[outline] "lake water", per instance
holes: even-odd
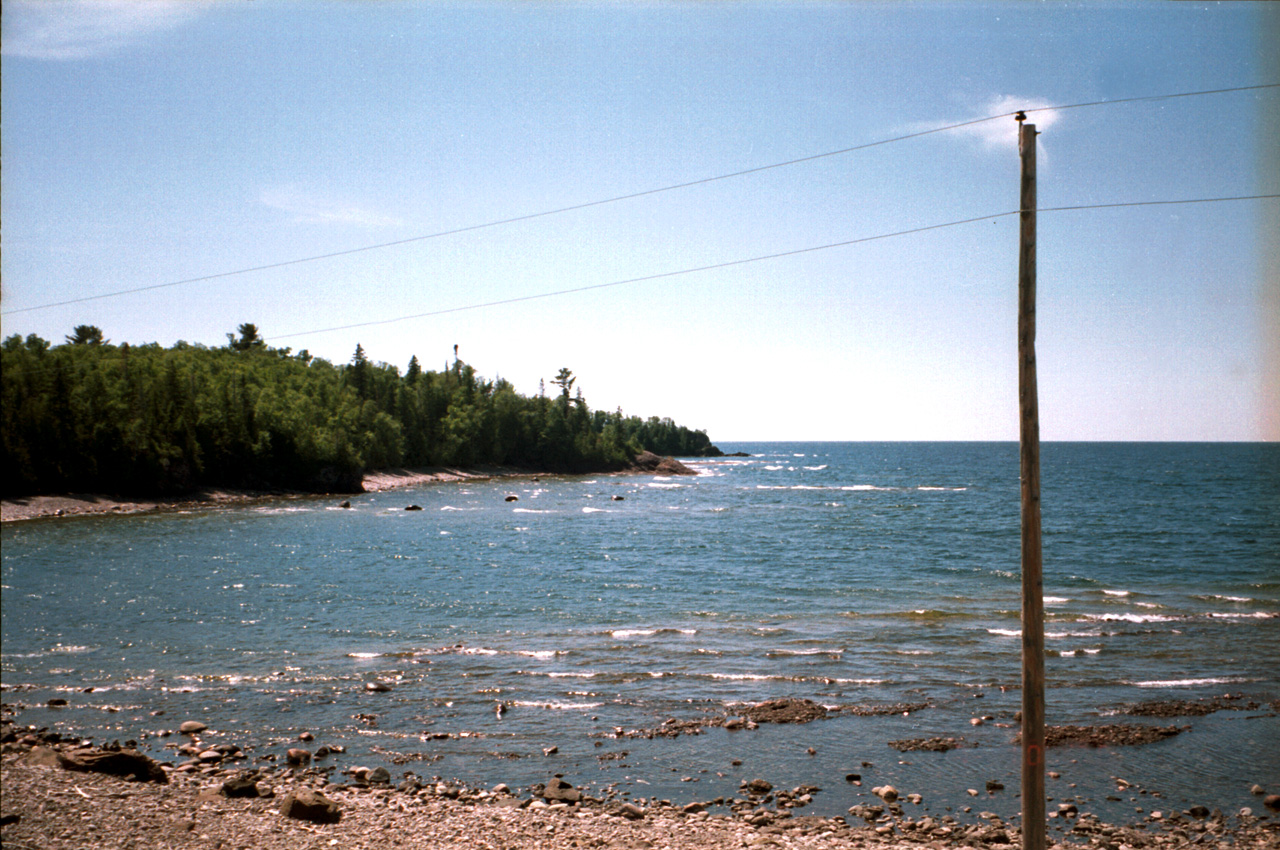
[[[363,495],[341,510],[334,499],[292,500],[221,510],[9,523],[3,529],[3,701],[22,707],[18,721],[140,743],[171,761],[176,738],[141,737],[194,717],[256,758],[283,751],[303,730],[348,752],[327,762],[518,787],[561,773],[578,787],[686,802],[734,795],[744,778],[821,787],[807,813],[840,814],[884,782],[926,798],[917,810],[1018,812],[1019,748],[1012,743],[1020,701],[1018,450],[1006,443],[722,444],[753,456],[692,462],[698,477],[611,475],[457,483]],[[1229,810],[1260,805],[1249,786],[1280,784],[1280,446],[1267,444],[1045,444],[1042,453],[1048,724],[1138,723],[1189,727],[1177,737],[1140,747],[1056,748],[1049,753],[1050,793],[1119,823],[1197,803]],[[829,707],[915,705],[916,710],[871,716],[847,711],[811,723],[650,739],[614,735],[664,722],[735,715],[744,704],[780,697],[808,698]],[[1158,699],[1192,700],[1228,694],[1258,707],[1169,720],[1118,715],[1123,706]],[[889,740],[958,736],[971,746],[945,753],[898,752]],[[1116,794],[1117,775],[1142,789]],[[1003,781],[1008,790],[988,795],[985,780]],[[391,684],[389,693],[366,691],[373,680]],[[69,700],[66,709],[44,707],[55,696]]]

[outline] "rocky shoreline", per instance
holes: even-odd
[[[227,489],[204,489],[175,498],[133,498],[96,494],[41,495],[0,499],[0,521],[7,522],[49,518],[104,514],[125,515],[162,511],[204,510],[286,499],[312,500],[325,497],[319,494],[290,491],[262,491]],[[374,470],[365,473],[362,480],[363,492],[370,493],[432,484],[500,479],[535,479],[552,473],[502,467],[457,468],[432,467],[409,469],[401,468]],[[666,475],[691,475],[697,473],[678,461],[643,452],[636,459],[631,469],[622,472]],[[338,499],[348,494],[332,494]]]
[[[870,789],[876,800],[851,806],[846,816],[822,817],[803,813],[821,789],[817,786],[775,787],[765,776],[743,780],[734,796],[680,803],[656,798],[635,798],[611,785],[593,796],[556,773],[529,787],[471,787],[457,781],[384,767],[340,766],[342,746],[326,746],[309,733],[256,758],[194,719],[162,734],[182,761],[162,764],[139,750],[134,740],[97,745],[70,732],[18,726],[10,704],[0,722],[3,846],[21,848],[99,847],[104,848],[468,847],[537,848],[547,847],[672,848],[888,848],[968,846],[980,850],[1004,850],[1021,842],[1018,823],[980,809],[984,797],[1006,790],[998,781],[968,792],[974,803],[953,814],[929,813],[921,794],[885,785]],[[1139,824],[1109,825],[1068,797],[1049,809],[1053,848],[1178,848],[1189,845],[1241,848],[1280,848],[1280,795],[1254,785],[1257,804],[1228,814],[1202,806],[1149,812]],[[621,737],[697,735],[704,726],[808,723],[829,716],[824,708],[806,700],[776,699],[748,707],[741,716],[665,723],[654,729],[622,733]],[[1064,739],[1058,745],[1141,745],[1131,726],[1110,723],[1087,741]],[[1161,715],[1197,709],[1198,705],[1170,700],[1131,706],[1132,713]],[[897,750],[944,749],[965,745],[961,738],[890,742]],[[1236,695],[1204,702],[1216,710],[1253,706]],[[1117,778],[1116,794],[1147,791]],[[852,772],[843,781],[861,785],[863,776]]]
[[[348,768],[336,779],[300,746],[284,754],[285,765],[254,769],[242,767],[236,748],[219,744],[177,766],[158,763],[126,745],[88,746],[59,734],[14,727],[5,725],[0,779],[3,784],[3,845],[8,848],[211,848],[500,847],[509,850],[552,847],[665,848],[889,848],[966,846],[976,848],[1007,848],[1020,842],[1019,826],[983,812],[976,823],[962,823],[952,817],[913,816],[903,805],[918,804],[918,794],[905,797],[889,786],[874,789],[882,803],[852,807],[848,817],[810,817],[798,813],[818,788],[775,789],[766,779],[745,780],[737,798],[676,806],[666,801],[627,801],[616,797],[592,798],[557,775],[527,789],[476,789],[407,772],[395,779],[386,768]],[[1248,848],[1280,847],[1280,823],[1265,813],[1245,810],[1230,817],[1195,806],[1185,812],[1153,813],[1147,825],[1114,827],[1069,803],[1052,814],[1071,824],[1052,847],[1173,848],[1188,845]],[[202,749],[202,723],[190,722],[182,727],[193,752]],[[1259,797],[1260,805],[1280,807],[1280,797]]]

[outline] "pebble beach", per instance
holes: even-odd
[[[952,817],[914,816],[893,788],[879,789],[883,805],[862,807],[845,817],[807,817],[792,808],[793,792],[774,788],[763,778],[744,785],[743,795],[712,811],[699,804],[676,806],[662,800],[641,804],[588,797],[556,777],[527,789],[475,789],[411,775],[397,781],[385,770],[353,768],[339,775],[307,763],[263,769],[194,762],[183,767],[154,762],[125,746],[94,747],[12,724],[5,722],[2,767],[3,846],[12,850],[92,847],[113,850],[184,848],[404,848],[658,848],[867,848],[948,847],[1003,848],[1020,844],[1019,827],[992,815],[965,824]],[[1259,809],[1229,814],[1197,809],[1159,813],[1143,825],[1111,826],[1074,807],[1062,812],[1063,830],[1050,833],[1050,847],[1130,848],[1153,847],[1275,848],[1280,845],[1280,823],[1266,807],[1280,805],[1280,799],[1259,793]],[[199,742],[199,731],[187,735]]]

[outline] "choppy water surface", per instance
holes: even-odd
[[[23,706],[20,721],[124,740],[196,717],[257,756],[277,751],[304,730],[349,749],[336,765],[375,764],[482,784],[528,785],[560,772],[577,785],[686,802],[733,795],[743,778],[820,786],[811,813],[839,814],[884,782],[924,794],[930,812],[963,807],[1017,813],[1018,749],[1010,743],[1020,699],[1017,446],[1010,444],[759,444],[724,446],[753,456],[696,462],[698,477],[591,476],[441,485],[361,496],[345,511],[329,500],[291,501],[211,512],[27,522],[3,528],[3,681],[5,702]],[[1118,822],[1196,802],[1229,810],[1253,804],[1252,783],[1280,788],[1280,664],[1280,447],[1269,445],[1046,444],[1042,455],[1049,724],[1123,722],[1190,726],[1178,737],[1139,748],[1053,749],[1047,766],[1064,774],[1050,794],[1085,798],[1090,809]],[[654,728],[667,719],[725,716],[741,703],[800,696],[832,707],[928,703],[910,713],[870,717],[847,713],[812,723],[650,740],[613,737],[614,729]],[[1229,693],[1260,703],[1258,709],[1171,720],[1117,716],[1122,705],[1156,699],[1192,699]],[[888,740],[961,735],[973,747],[942,753],[898,753]],[[1114,775],[1163,794],[1115,796]],[[1009,790],[973,801],[965,791],[1003,781]],[[158,754],[174,738],[143,738]],[[366,692],[369,681],[389,682],[390,693]],[[55,695],[69,700],[64,710],[42,707]]]

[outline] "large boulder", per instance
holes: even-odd
[[[696,475],[697,473],[679,461],[671,457],[661,457],[649,451],[641,451],[632,462],[632,468],[638,471],[651,472],[661,475]]]
[[[338,823],[341,818],[341,811],[337,803],[324,796],[321,792],[305,787],[289,791],[281,800],[279,811],[281,815],[290,818],[323,824]]]
[[[223,783],[220,789],[222,795],[233,798],[255,798],[261,796],[257,783],[257,775],[253,773],[245,773],[228,778]]]
[[[553,777],[546,785],[542,793],[544,799],[554,802],[577,803],[582,799],[581,792],[559,777]]]

